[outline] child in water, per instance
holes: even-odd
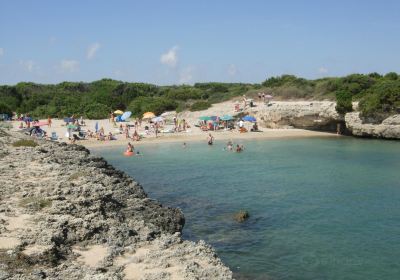
[[[129,141],[128,144],[126,152],[129,152],[130,153],[134,151],[134,147],[133,146]]]

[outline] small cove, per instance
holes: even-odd
[[[241,154],[224,151],[224,142],[217,142],[212,148],[203,143],[188,143],[188,148],[183,148],[181,143],[142,145],[139,149],[143,156],[137,157],[123,157],[122,148],[96,149],[94,153],[103,156],[117,168],[126,172],[142,184],[149,196],[169,206],[182,208],[187,221],[182,236],[193,241],[203,239],[213,246],[221,258],[234,272],[237,279],[393,279],[400,277],[400,266],[397,261],[400,257],[400,210],[398,203],[400,196],[400,142],[391,141],[369,140],[343,137],[324,139],[315,138],[256,141],[240,141],[247,149]],[[232,219],[233,214],[242,208],[250,212],[250,219],[240,224]]]

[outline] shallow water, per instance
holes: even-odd
[[[203,143],[189,143],[185,150],[179,143],[140,146],[141,157],[123,157],[121,147],[97,151],[116,167],[125,171],[140,182],[150,197],[157,199],[166,205],[182,208],[186,218],[184,237],[193,240],[203,239],[214,246],[222,260],[232,269],[238,279],[400,279],[400,143],[391,141],[367,140],[351,138],[317,139],[300,139],[257,141],[241,141],[247,149],[241,154],[224,151],[222,142],[210,147]],[[249,210],[250,219],[240,225],[232,219],[233,213],[241,209]]]

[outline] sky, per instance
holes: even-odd
[[[312,79],[328,76],[341,76],[353,73],[386,73],[391,71],[400,72],[400,1],[394,0],[279,0],[204,0],[200,1],[180,0],[105,1],[97,0],[74,0],[62,1],[40,0],[1,0],[0,5],[0,84],[15,84],[19,82],[56,83],[64,81],[83,81],[88,82],[105,78],[110,78],[124,81],[153,83],[158,85],[187,84],[209,81],[259,83],[272,76],[291,74]]]

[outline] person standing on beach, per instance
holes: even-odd
[[[48,126],[50,129],[52,122],[52,120],[50,116],[48,116]]]

